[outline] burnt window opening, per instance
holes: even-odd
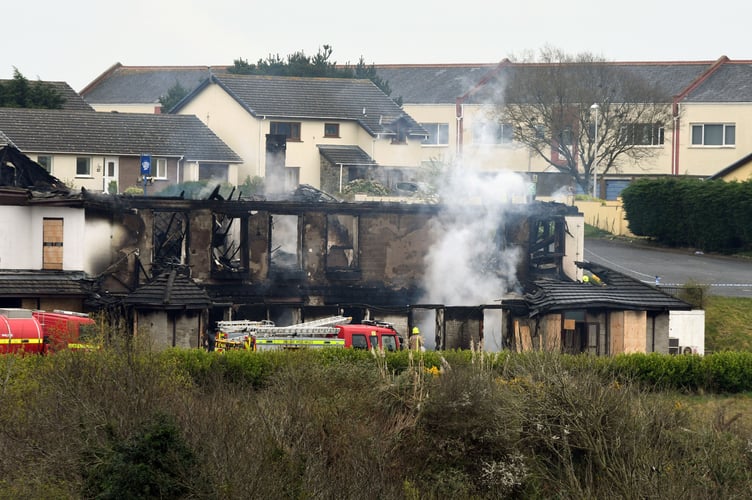
[[[403,119],[399,119],[392,126],[394,134],[391,141],[392,144],[407,144],[408,127],[407,123]]]
[[[296,215],[275,214],[271,216],[270,225],[270,266],[273,271],[300,271],[302,268],[301,230],[299,224],[299,217]]]
[[[187,265],[186,238],[188,227],[187,214],[183,212],[161,211],[155,211],[153,226],[153,247],[152,268],[154,277],[164,271]]]
[[[539,219],[531,221],[530,242],[529,246],[531,274],[536,275],[561,275],[563,267],[562,261],[564,256],[564,223],[562,219]]]
[[[234,218],[225,214],[214,213],[213,217],[212,242],[212,272],[220,273],[240,274],[248,268],[249,251],[248,242],[247,220],[239,217]]]
[[[359,268],[358,243],[358,216],[340,214],[327,215],[327,247],[326,262],[327,270],[336,270],[340,269],[353,270]]]

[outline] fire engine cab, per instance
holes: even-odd
[[[352,318],[343,316],[334,316],[284,327],[279,327],[269,321],[251,321],[243,320],[217,322],[218,333],[216,343],[216,350],[237,349],[262,350],[271,349],[294,349],[306,347],[331,347],[365,349],[382,349],[388,351],[398,351],[401,347],[400,339],[395,329],[388,323],[365,321],[360,324],[350,324]]]

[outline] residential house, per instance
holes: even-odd
[[[657,124],[655,132],[641,138],[645,143],[638,146],[655,149],[655,154],[640,163],[625,162],[599,179],[599,191],[606,199],[615,199],[620,191],[634,178],[645,176],[670,175],[709,176],[752,151],[752,136],[737,132],[752,128],[752,89],[747,83],[752,76],[752,61],[733,61],[724,56],[715,61],[663,62],[610,62],[606,64],[660,88],[668,98],[666,104],[672,111],[673,123]],[[430,151],[437,160],[457,160],[480,170],[508,169],[533,174],[556,172],[554,168],[514,140],[511,126],[499,118],[500,107],[504,100],[504,82],[511,73],[517,71],[541,71],[547,65],[520,63],[504,60],[495,66],[421,65],[377,66],[379,76],[390,82],[394,96],[403,96],[403,108],[431,131],[440,116],[444,117],[438,126],[447,130],[448,138],[431,139]],[[489,69],[454,97],[446,88],[453,89],[463,71],[468,75],[475,75],[484,69]],[[444,86],[435,83],[443,80]]]
[[[160,99],[166,96],[171,88],[178,86],[189,92],[196,88],[213,73],[224,72],[227,67],[193,66],[124,66],[120,63],[116,63],[96,78],[80,91],[81,97],[96,111],[112,111],[136,113],[157,113],[170,111],[162,109]]]
[[[0,108],[0,129],[9,142],[32,158],[56,177],[76,188],[116,193],[131,187],[143,187],[147,192],[156,193],[171,185],[182,181],[209,180],[235,182],[235,167],[242,159],[198,119],[193,116],[35,109]],[[150,159],[147,176],[148,186],[144,183],[142,173],[142,157]]]
[[[634,179],[642,176],[683,175],[707,177],[752,152],[752,135],[742,133],[752,125],[750,86],[746,84],[752,75],[752,61],[732,61],[725,56],[713,61],[605,62],[659,87],[667,97],[666,106],[672,109],[673,123],[657,124],[640,146],[654,150],[650,158],[637,164],[626,161],[605,175],[599,176],[599,191],[605,199],[615,199],[623,188]],[[419,161],[425,165],[434,162],[449,164],[462,161],[465,166],[482,171],[511,170],[522,173],[537,181],[539,194],[548,195],[562,185],[561,179],[549,183],[546,178],[557,173],[556,169],[515,141],[510,126],[497,118],[498,106],[503,102],[505,77],[515,70],[534,71],[543,65],[515,63],[505,59],[497,64],[454,64],[376,65],[378,75],[390,84],[392,98],[401,100],[404,112],[421,124],[427,135],[421,142]],[[126,110],[129,103],[138,103],[143,88],[150,88],[152,104],[169,89],[170,74],[176,68],[164,67],[139,68],[116,65],[116,69],[102,75],[85,89],[84,96],[97,109],[108,101],[122,103],[117,109]],[[144,80],[137,90],[124,84],[136,74]],[[383,159],[374,157],[369,148],[359,147],[377,163],[388,164]],[[318,151],[312,151],[313,158],[320,159]],[[214,68],[214,73],[224,71],[225,67]],[[295,166],[300,162],[295,160],[288,165]],[[161,83],[150,87],[146,82]],[[305,177],[313,186],[320,185]],[[368,158],[361,156],[367,166]]]
[[[415,178],[420,156],[421,142],[428,133],[369,80],[330,78],[304,78],[249,75],[213,74],[173,108],[172,113],[196,115],[242,157],[243,163],[239,167],[238,182],[248,177],[261,177],[267,180],[267,191],[288,191],[302,184],[323,188],[329,192],[338,192],[343,185],[354,179],[376,179],[388,185]]]

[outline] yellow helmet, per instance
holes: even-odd
[[[582,281],[582,282],[586,283],[589,282],[589,278],[587,275],[583,276]]]
[[[420,333],[419,329],[416,325],[412,330],[412,334],[417,335],[421,334]]]

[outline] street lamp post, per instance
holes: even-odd
[[[592,196],[596,198],[597,174],[598,160],[597,156],[598,152],[598,117],[599,105],[595,103],[591,105],[590,109],[595,111],[594,134],[594,148],[593,175],[593,179]]]

